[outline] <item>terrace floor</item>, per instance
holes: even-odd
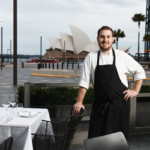
[[[77,77],[71,78],[64,78],[48,77],[34,76],[30,75],[30,69],[32,68],[18,68],[18,85],[16,86],[13,86],[13,68],[3,68],[3,70],[0,70],[0,95],[3,94],[16,94],[17,90],[17,86],[21,85],[24,85],[25,82],[40,83],[78,83],[80,79],[80,78],[76,76]],[[131,139],[127,142],[129,143],[130,150],[150,150],[150,137],[142,137],[144,138]],[[72,145],[69,150],[85,150],[84,144],[79,144],[81,145]],[[0,97],[0,108],[1,106],[1,95]],[[146,69],[146,71],[150,71],[150,67],[149,69]],[[74,69],[77,70],[77,68]],[[33,69],[35,69],[34,67]]]
[[[128,143],[129,147],[130,150],[150,150],[150,137],[140,137],[142,138],[129,139]],[[84,144],[79,144],[81,145],[73,145],[68,149],[71,150],[86,150],[84,146]]]

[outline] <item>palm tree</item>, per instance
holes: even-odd
[[[114,30],[113,33],[113,34],[116,39],[116,49],[118,49],[118,42],[119,38],[124,38],[125,36],[124,31],[121,31],[121,29],[116,30],[118,31]]]
[[[140,14],[135,14],[132,18],[132,19],[134,22],[138,22],[138,32],[139,30],[138,35],[138,63],[139,61],[139,50],[140,44],[139,46],[140,36],[140,22],[144,21],[143,22],[147,19],[146,18],[144,14],[143,16],[140,12]]]
[[[150,34],[145,34],[142,41],[147,42],[147,45],[149,41],[150,44]],[[148,45],[147,46],[148,49]]]
[[[147,50],[145,50],[146,53],[148,49],[149,52],[149,48],[148,45],[150,44],[150,34],[145,34],[142,41],[146,42],[147,46]],[[149,55],[146,55],[146,61],[149,61]],[[148,43],[149,41],[149,44]]]
[[[115,38],[113,44],[117,43],[116,42]]]
[[[113,44],[117,44],[116,40],[115,38]]]

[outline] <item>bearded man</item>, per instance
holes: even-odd
[[[132,97],[136,96],[139,92],[143,81],[146,77],[145,72],[141,65],[137,62],[129,55],[121,50],[113,49],[112,47],[113,41],[114,43],[113,31],[110,27],[104,26],[98,30],[97,41],[100,49],[92,52],[87,55],[83,64],[81,72],[81,76],[79,84],[79,89],[77,101],[74,107],[74,111],[76,115],[79,114],[80,109],[83,108],[84,110],[83,100],[87,90],[89,87],[90,82],[92,82],[94,89],[94,101],[92,105],[92,110],[91,114],[90,119],[89,133],[88,138],[92,138],[109,134],[121,131],[124,135],[127,140],[128,138],[129,129],[130,111],[130,101]],[[128,89],[127,73],[134,75],[134,80],[135,82],[133,90]]]

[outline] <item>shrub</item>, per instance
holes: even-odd
[[[30,102],[31,106],[43,106],[60,105],[68,105],[75,104],[77,98],[78,92],[78,88],[70,87],[51,87],[47,88],[43,87],[34,87],[36,88],[31,88],[30,93]],[[94,92],[93,88],[91,88],[87,90],[83,103],[86,104],[91,104],[93,102],[94,98]],[[24,86],[20,86],[19,85],[17,94],[18,96],[18,102],[23,103],[24,101]]]
[[[43,87],[34,87],[36,88],[31,88],[30,93],[30,102],[31,106],[44,106],[61,105],[71,105],[75,104],[77,98],[78,92],[78,88],[72,87],[51,87],[47,88]],[[83,104],[92,104],[94,99],[94,90],[91,86],[87,91],[85,96],[84,99]],[[24,86],[20,86],[19,85],[17,94],[18,96],[18,102],[20,103],[24,103]],[[140,93],[149,93],[150,91],[150,86],[142,86]]]

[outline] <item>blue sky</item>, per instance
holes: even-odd
[[[123,0],[125,1],[117,0],[18,0],[18,54],[40,54],[40,32],[44,33],[43,34],[43,39],[42,54],[44,54],[46,49],[50,47],[50,43],[48,42],[47,37],[53,37],[60,38],[59,32],[63,32],[71,35],[70,29],[68,25],[73,25],[79,28],[85,32],[89,37],[91,41],[95,41],[97,36],[97,31],[101,26],[106,25],[111,27],[115,30],[120,29],[125,32],[126,37],[122,39],[119,39],[119,47],[124,46],[132,46],[129,52],[133,54],[137,52],[138,32],[138,24],[133,22],[131,19],[135,13],[141,13],[146,15],[146,0]],[[3,22],[4,43],[3,48],[5,54],[10,46],[10,36],[13,37],[13,0],[0,0],[0,22]],[[142,53],[144,49],[144,42],[141,41],[145,33],[145,22],[142,22],[141,25],[140,49]],[[113,45],[114,49],[117,46]]]

